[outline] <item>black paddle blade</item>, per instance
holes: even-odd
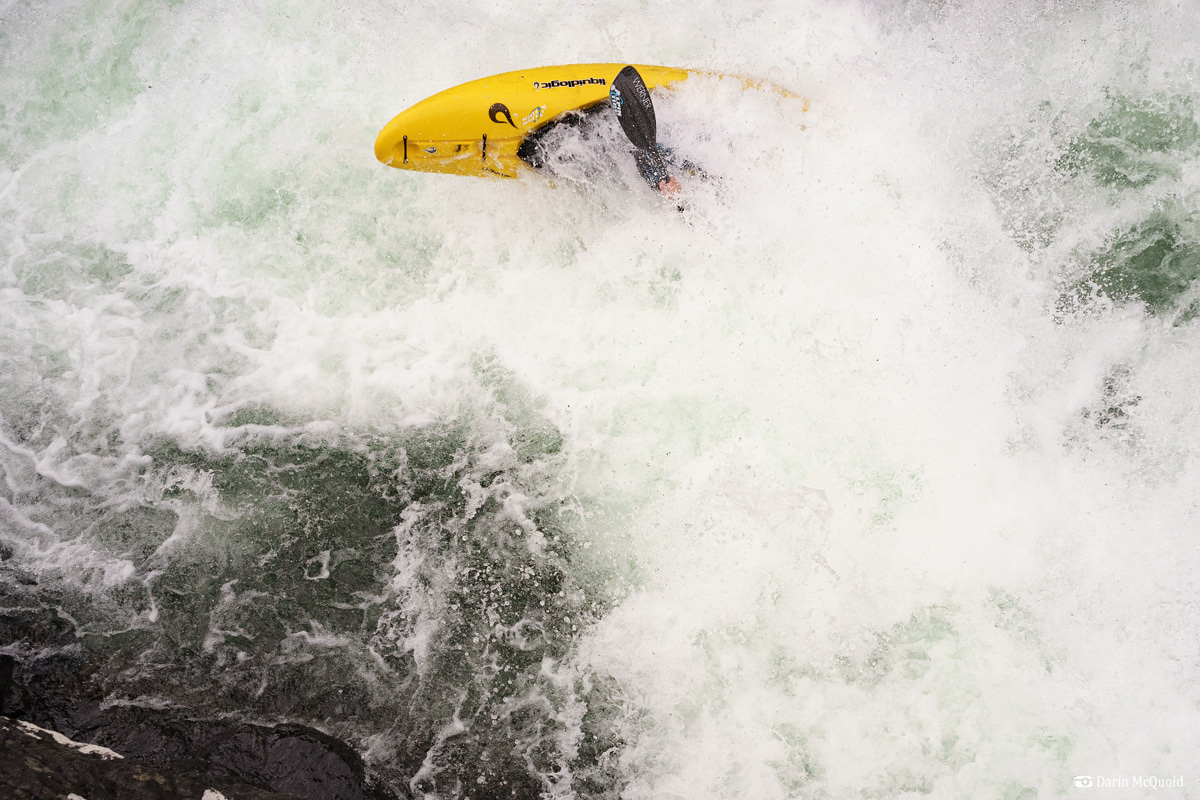
[[[640,150],[650,150],[656,148],[656,119],[649,92],[641,76],[633,66],[625,66],[614,79],[610,91],[610,104],[617,116],[624,131],[634,146]]]

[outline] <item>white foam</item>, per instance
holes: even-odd
[[[15,720],[26,735],[40,739],[43,734],[48,735],[58,744],[77,750],[86,755],[96,755],[103,759],[109,760],[114,759],[122,759],[123,756],[108,748],[97,745],[77,742],[60,733],[43,728],[21,720]]]

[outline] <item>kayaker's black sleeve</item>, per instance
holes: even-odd
[[[636,150],[634,156],[639,172],[650,187],[657,190],[662,182],[671,179],[666,164],[661,148],[656,146],[651,149]]]

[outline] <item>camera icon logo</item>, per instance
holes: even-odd
[[[1074,786],[1081,788],[1088,788],[1093,786],[1093,780],[1092,776],[1084,775],[1074,776]]]

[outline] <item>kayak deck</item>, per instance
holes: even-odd
[[[626,64],[615,63],[554,66],[515,71],[472,81],[441,92],[421,101],[392,119],[377,136],[374,153],[380,162],[401,169],[473,176],[516,178],[525,164],[518,153],[525,138],[566,112],[585,109],[607,101],[612,81]],[[691,71],[651,65],[634,65],[650,90],[688,79]]]

